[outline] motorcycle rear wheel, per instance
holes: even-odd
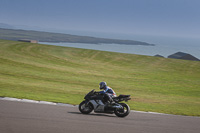
[[[130,108],[127,104],[123,103],[119,103],[122,107],[123,105],[123,109],[115,109],[114,112],[116,116],[121,117],[126,117],[130,112]]]
[[[79,105],[79,111],[84,114],[88,114],[92,112],[93,111],[93,107],[90,103],[87,105],[85,105],[85,101],[82,101]]]

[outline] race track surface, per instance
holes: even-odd
[[[198,117],[179,116],[171,115],[151,114],[147,113],[131,112],[130,115],[124,118],[119,118],[112,114],[100,114],[92,113],[88,115],[84,115],[80,113],[77,107],[62,106],[31,103],[11,101],[0,100],[0,133],[103,133],[101,132],[108,133],[200,133],[200,118]]]

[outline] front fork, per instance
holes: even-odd
[[[89,103],[89,100],[86,99],[85,102],[85,106],[87,107]]]

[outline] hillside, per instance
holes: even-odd
[[[55,33],[46,32],[34,31],[23,30],[7,29],[0,28],[0,39],[11,40],[18,41],[16,40],[25,39],[37,40],[41,42],[60,42],[77,43],[81,43],[98,44],[102,43],[111,44],[117,44],[136,45],[140,45],[153,46],[155,45],[144,42],[137,41],[131,40],[124,40],[114,39],[100,38],[85,36],[80,36],[67,34]]]
[[[98,87],[99,82],[106,81],[110,87],[114,89],[117,94],[130,94],[132,99],[128,103],[132,109],[136,110],[157,112],[173,114],[196,116],[200,116],[200,66],[200,61],[191,61],[171,59],[138,55],[109,52],[63,47],[12,41],[0,40],[0,97],[12,97],[30,99],[75,104],[79,104],[83,99],[84,95],[89,91],[93,89],[99,90]]]

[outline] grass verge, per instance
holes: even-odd
[[[59,102],[73,104],[78,104],[82,101],[85,94],[92,89],[98,90],[98,83],[101,81],[107,81],[108,85],[114,89],[117,94],[131,94],[132,100],[128,103],[132,110],[148,111],[173,114],[196,116],[200,116],[200,62],[196,61],[191,61],[171,59],[138,55],[99,51],[55,46],[44,45],[27,43],[14,41],[0,40],[0,96],[14,97],[55,102]]]

